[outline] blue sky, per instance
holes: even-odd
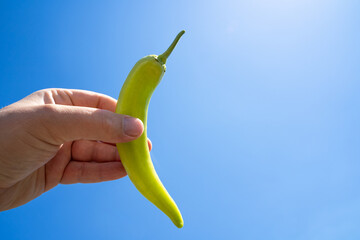
[[[167,217],[142,197],[127,178],[105,183],[93,184],[61,185],[26,205],[0,214],[0,239],[269,239],[315,240],[320,239],[360,239],[360,207],[360,82],[360,5],[358,1],[263,0],[245,1],[226,0],[218,1],[109,1],[85,1],[0,1],[0,107],[6,106],[37,90],[52,87],[85,89],[100,92],[117,98],[123,82],[135,62],[145,55],[162,53],[180,30],[185,29],[186,33],[167,62],[167,72],[152,98],[149,109],[148,134],[153,143],[152,159],[162,181],[179,206],[184,218],[184,228],[178,230]]]

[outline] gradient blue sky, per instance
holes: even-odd
[[[158,54],[165,50],[179,30],[185,29],[186,33],[168,61],[166,74],[152,98],[149,111],[148,133],[153,143],[152,157],[159,176],[181,209],[185,224],[183,229],[176,229],[166,216],[141,196],[127,178],[111,182],[94,184],[61,185],[26,205],[0,214],[0,239],[31,239],[246,239],[307,240],[360,239],[360,14],[360,1],[269,0],[239,1],[232,0],[212,1],[109,1],[0,1],[0,107],[6,106],[37,90],[52,87],[85,89],[100,92],[116,98],[129,71],[137,60],[148,54]]]

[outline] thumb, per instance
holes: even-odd
[[[98,140],[111,143],[126,142],[136,139],[142,134],[144,127],[140,119],[135,118],[125,115],[117,114],[107,110],[85,107],[58,105],[49,105],[44,105],[39,109],[40,113],[38,116],[42,125],[40,132],[45,139],[52,143],[57,145],[62,143],[81,139],[94,140]]]

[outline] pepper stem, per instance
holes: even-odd
[[[172,52],[178,42],[181,37],[185,32],[183,29],[182,31],[177,34],[179,35],[177,35],[172,43],[166,51],[162,54],[158,56],[158,60],[162,63],[165,64],[167,59]]]

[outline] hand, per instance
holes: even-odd
[[[114,113],[116,105],[116,100],[108,96],[88,91],[59,89],[46,89],[34,93],[19,101],[0,110],[0,210],[7,210],[24,204],[39,196],[60,183],[64,184],[83,183],[93,183],[118,179],[127,175],[121,162],[115,143],[134,140],[142,134],[144,128],[142,122],[138,119]],[[149,150],[152,144],[149,140]]]

